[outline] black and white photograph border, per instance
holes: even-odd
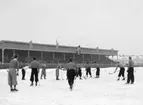
[[[0,85],[0,105],[48,105],[105,105],[142,105],[143,103],[142,99],[143,87],[142,83],[143,79],[142,77],[143,61],[143,50],[140,46],[142,45],[143,11],[143,1],[139,0],[60,0],[0,0]]]

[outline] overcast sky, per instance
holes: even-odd
[[[76,46],[81,45],[81,47],[89,47],[94,48],[98,47],[104,49],[109,49],[113,48],[114,49],[119,50],[119,54],[143,54],[143,0],[0,0],[0,40],[9,40],[29,42],[31,40],[34,42],[39,43],[56,44],[56,39],[58,40],[59,44],[64,45]]]

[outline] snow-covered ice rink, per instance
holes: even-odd
[[[55,81],[55,69],[47,69],[47,79],[45,80],[40,80],[40,84],[38,84],[37,88],[36,86],[30,87],[30,69],[26,69],[26,80],[21,80],[21,71],[19,71],[18,82],[18,86],[16,87],[20,90],[17,92],[10,92],[10,91],[7,80],[7,71],[5,70],[0,70],[0,105],[143,105],[143,68],[135,68],[136,72],[135,73],[135,82],[133,85],[129,84],[129,85],[125,84],[126,80],[124,82],[123,80],[117,81],[117,77],[118,73],[117,73],[110,75],[108,74],[116,69],[114,68],[102,68],[100,73],[100,78],[94,78],[95,76],[95,70],[93,67],[92,71],[93,77],[91,78],[81,80],[77,79],[76,79],[73,91],[71,91],[70,92],[68,83],[66,79],[66,72],[63,72],[63,74],[64,80]]]

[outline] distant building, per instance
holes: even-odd
[[[106,56],[116,56],[118,55],[118,51],[117,50],[113,50],[101,49],[98,48],[98,50],[95,48],[87,48],[81,47],[80,50],[81,50],[80,54],[77,54],[77,46],[73,47],[74,46],[64,46],[60,45],[57,50],[57,48],[56,45],[45,44],[33,43],[30,40],[30,43],[26,42],[11,41],[3,40],[1,41],[0,42],[0,62],[6,63],[9,62],[13,55],[13,54],[17,54],[19,57],[19,61],[25,63],[27,63],[31,61],[32,59],[32,57],[36,57],[39,61],[44,61],[48,63],[55,63],[58,61],[61,63],[66,63],[71,58],[73,58],[75,62],[94,62],[96,61],[98,63],[109,64],[113,61]]]

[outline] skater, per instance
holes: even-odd
[[[38,79],[38,75],[40,66],[39,62],[37,61],[35,57],[34,56],[32,63],[31,61],[30,68],[32,69],[31,73],[30,82],[31,80],[31,85],[29,86],[33,86],[33,83],[35,77],[35,85],[37,86]]]
[[[115,71],[114,70],[114,74],[117,70],[119,66],[120,70],[118,75],[118,79],[116,80],[120,80],[121,75],[123,79],[121,80],[125,80],[125,75],[124,77],[125,70],[124,65],[119,62],[117,62],[117,65]]]
[[[100,74],[100,68],[98,64],[97,63],[96,70],[96,78],[99,78]]]
[[[76,72],[76,64],[71,60],[73,59],[70,59],[68,64],[67,65],[67,69],[68,67],[67,72],[67,76],[69,87],[70,85],[70,90],[74,89],[73,88],[74,80],[76,74],[75,70]]]
[[[89,73],[90,77],[92,77],[91,70],[91,68],[88,61],[85,66],[86,70],[86,74],[87,78]]]
[[[46,64],[43,64],[41,65],[42,69],[41,74],[41,78],[39,79],[42,79],[43,75],[45,80],[46,78]]]
[[[25,76],[26,72],[23,66],[22,71],[22,80],[25,80]]]
[[[13,91],[18,91],[18,89],[16,89],[16,85],[18,84],[17,81],[17,76],[19,71],[19,67],[18,56],[16,55],[14,55],[12,60],[10,62],[8,74],[8,83],[10,87],[10,90]]]
[[[68,69],[64,68],[64,65],[63,65],[61,65],[60,70],[61,79],[64,80],[64,72]]]
[[[129,83],[133,84],[134,82],[134,63],[131,57],[129,57],[128,67],[127,74],[128,72],[127,77],[127,83],[125,84],[129,84]]]
[[[58,62],[56,70],[56,80],[60,80],[59,77],[59,71],[61,68],[61,64]]]
[[[75,74],[75,78],[79,77],[78,76],[78,67],[76,67]]]
[[[82,74],[81,65],[79,63],[77,66],[77,78],[79,75],[80,79],[82,79]]]

